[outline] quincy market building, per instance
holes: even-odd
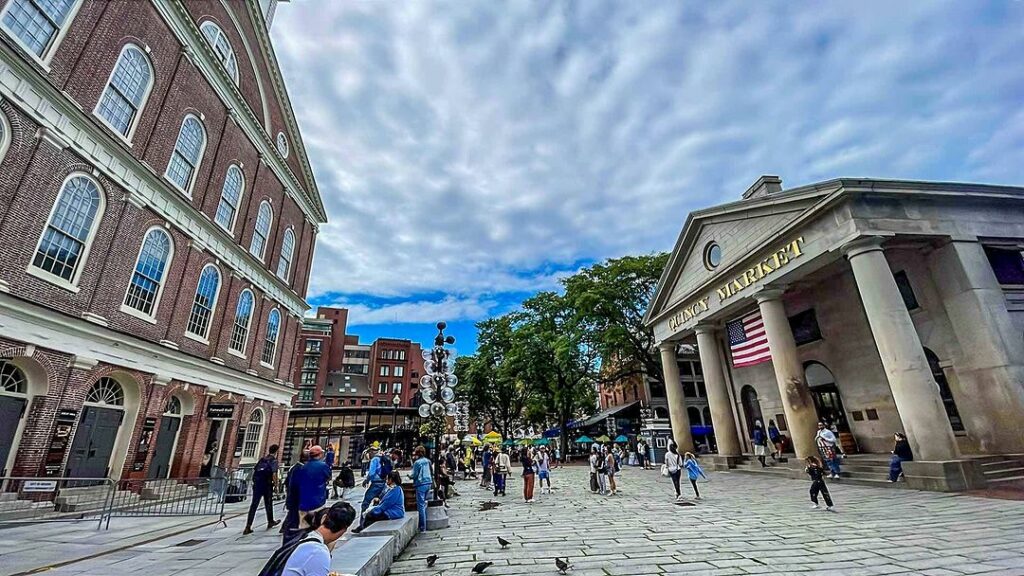
[[[948,491],[986,486],[985,465],[1024,451],[1024,187],[858,179],[837,179],[783,191],[779,178],[765,175],[746,191],[742,200],[694,212],[687,219],[647,315],[664,357],[673,359],[679,343],[698,344],[719,453],[714,463],[733,467],[741,454],[749,451],[752,422],[776,419],[799,459],[818,453],[814,439],[819,419],[838,426],[846,451],[889,454],[894,432],[906,432],[916,460],[904,466],[909,485]],[[760,311],[771,360],[735,369],[725,324]],[[675,362],[664,362],[671,417],[674,438],[684,447],[693,444]]]

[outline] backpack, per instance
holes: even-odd
[[[251,481],[255,485],[268,485],[273,474],[272,458],[265,456],[258,461],[253,470]]]
[[[258,576],[281,576],[289,558],[299,545],[309,542],[320,542],[315,538],[309,536],[304,538],[296,538],[285,544],[273,554],[258,574]]]

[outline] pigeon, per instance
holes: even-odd
[[[439,556],[435,555],[431,555],[427,557],[426,558],[426,562],[428,567],[433,567]]]
[[[488,511],[498,507],[500,503],[492,501],[483,502],[480,506],[479,511]]]
[[[555,564],[561,574],[565,574],[567,570],[571,569],[571,565],[566,562],[556,557],[555,560]]]
[[[497,537],[498,542],[501,546],[502,549],[505,549],[510,543],[499,536],[499,537]]]
[[[482,574],[487,568],[493,564],[493,562],[479,562],[471,569],[472,573],[477,574]]]

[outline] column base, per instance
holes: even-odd
[[[706,469],[714,471],[725,471],[736,468],[737,464],[742,460],[742,457],[738,455],[725,455],[712,454],[702,457],[709,463],[705,467]]]
[[[948,492],[982,489],[988,486],[977,460],[967,459],[943,461],[914,461],[904,462],[902,466],[908,487],[921,490]]]

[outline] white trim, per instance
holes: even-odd
[[[139,46],[133,42],[127,42],[121,49],[111,69],[108,79],[100,93],[93,111],[93,116],[110,129],[112,133],[131,146],[134,133],[140,121],[155,82],[155,71],[149,58],[147,49]],[[127,134],[123,134],[104,117],[100,113],[100,105],[107,90],[110,87],[119,62],[129,48],[134,48],[141,53],[149,70],[149,79],[144,91],[142,99],[138,106],[137,110],[129,125]]]
[[[245,464],[256,462],[262,457],[262,447],[268,423],[266,411],[260,407],[254,407],[250,413],[250,416],[246,423],[246,429],[243,436],[242,453],[240,463]],[[258,436],[256,440],[256,445],[252,456],[246,456],[245,451],[245,446],[248,441],[249,431],[249,426],[253,424],[252,418],[258,411],[261,415],[260,421],[256,423],[259,427]]]
[[[184,334],[184,337],[194,341],[208,346],[210,343],[209,339],[204,338],[186,330]]]
[[[234,238],[234,229],[237,222],[246,186],[245,174],[243,169],[237,162],[232,162],[225,171],[224,176],[224,181],[222,182],[220,198],[214,212],[214,223]],[[237,169],[241,175],[241,186],[238,197],[237,203],[233,208],[233,213],[231,222],[229,227],[225,227],[217,221],[217,214],[221,202],[224,201],[224,191],[231,168]]]
[[[247,355],[232,348],[230,348],[230,344],[229,343],[228,353],[242,359],[247,359]],[[232,324],[233,328],[234,324]]]
[[[191,113],[186,113],[179,128],[179,132],[171,151],[163,176],[173,187],[179,190],[189,198],[192,199],[192,191],[201,166],[207,145],[208,137],[203,121],[198,117]],[[195,166],[194,166],[188,182],[184,189],[171,179],[169,172],[185,123],[190,118],[195,119],[199,124],[202,135],[202,140]]]
[[[269,364],[265,362],[261,359],[260,361],[260,365],[266,368],[270,369],[274,369],[275,367],[271,364]]]
[[[297,241],[294,226],[289,225],[285,230],[282,236],[281,248],[278,265],[275,274],[283,281],[290,286],[290,279],[294,263],[295,249]],[[280,268],[284,255],[285,242],[291,233],[292,242],[287,260],[288,265],[284,272],[284,276],[280,274]]]
[[[22,41],[20,37],[10,31],[4,26],[0,24],[0,29],[9,38],[31,58],[45,70],[43,71],[50,72],[50,63],[59,46],[75,18],[79,9],[83,3],[82,0],[77,0],[68,13],[64,21],[47,48],[42,55],[38,55]],[[14,2],[10,0],[0,12],[0,23]]]
[[[168,231],[160,226],[154,225],[147,229],[143,234],[136,260],[130,271],[124,295],[121,300],[121,311],[155,324],[158,311],[166,281],[170,273],[175,251],[174,239]],[[158,231],[168,239],[169,249],[153,303],[152,309],[148,314],[142,311],[129,306],[126,301],[132,285],[132,280],[138,267],[140,258],[148,237],[152,231]]]
[[[145,313],[138,310],[123,303],[119,307],[120,311],[154,325],[158,323],[155,316],[146,315]]]
[[[64,179],[55,197],[48,216],[44,223],[29,259],[28,268],[26,272],[72,292],[78,292],[78,285],[82,271],[85,267],[100,223],[105,213],[106,204],[105,191],[97,179],[91,175],[84,172],[76,171],[68,174]],[[84,177],[93,183],[97,188],[99,199],[99,204],[84,245],[73,275],[70,281],[35,266],[34,261],[46,232],[49,227],[61,198],[69,182],[73,179],[79,177]]]
[[[247,358],[245,351],[247,347],[248,341],[251,335],[251,325],[256,309],[256,302],[254,294],[250,288],[245,288],[239,293],[239,297],[236,303],[236,307],[231,319],[231,331],[229,334],[228,349],[229,353],[233,353],[243,359]],[[237,316],[238,305],[244,292],[249,292],[252,302],[247,321],[245,337],[242,343],[242,350],[237,350],[232,348],[232,342],[235,323]]]
[[[230,56],[234,59],[235,64],[235,68],[234,72],[231,76],[236,86],[240,85],[239,72],[239,67],[238,58],[232,45],[226,34],[218,23],[211,18],[208,18],[197,24],[204,39],[208,44],[210,44],[216,55],[216,38],[211,42],[205,35],[203,31],[203,27],[211,26],[216,29],[218,37],[223,36],[230,52]],[[226,72],[230,73],[223,61],[219,62]]]
[[[0,136],[0,162],[3,161],[11,143],[12,139],[11,127],[8,119],[5,113],[0,109],[0,129],[3,132]],[[2,16],[0,16],[0,20],[2,20]]]

